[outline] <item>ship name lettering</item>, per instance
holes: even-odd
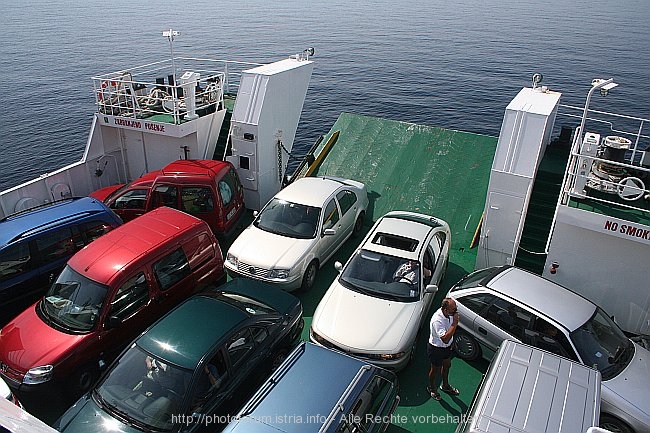
[[[149,123],[145,123],[144,125],[145,129],[158,132],[165,132],[165,126],[163,125]]]
[[[125,126],[133,128],[141,128],[141,122],[132,120],[119,118],[115,118],[114,121],[116,125]]]

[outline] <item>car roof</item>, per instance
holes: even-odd
[[[195,176],[196,175],[201,175],[213,177],[221,171],[225,167],[229,166],[228,162],[213,160],[176,160],[167,165],[160,171],[160,175],[164,176],[189,175]]]
[[[256,399],[254,405],[246,406],[238,416],[250,416],[254,420],[263,419],[274,427],[267,431],[276,431],[301,433],[305,427],[299,423],[278,422],[277,414],[285,415],[291,419],[291,417],[306,419],[308,415],[321,414],[323,422],[339,401],[361,368],[369,364],[344,354],[305,341],[292,353],[277,373],[278,379],[272,378],[273,385],[261,400]],[[250,426],[250,421],[242,423],[243,432]]]
[[[278,199],[320,208],[324,205],[324,201],[344,184],[340,181],[334,180],[329,178],[317,177],[303,177],[293,182],[280,191],[274,197]]]
[[[362,247],[365,250],[417,260],[423,248],[423,244],[429,234],[435,227],[446,226],[444,222],[439,223],[437,219],[421,214],[394,211],[387,213],[375,223]],[[409,239],[415,240],[419,243],[414,251],[384,245],[374,241],[377,233],[383,233]]]
[[[198,225],[207,225],[204,221],[185,213],[172,208],[160,207],[120,226],[100,237],[76,253],[69,259],[68,264],[79,273],[99,283],[106,284],[118,273],[129,264],[158,245],[162,244],[179,233]]]
[[[161,319],[138,338],[136,344],[148,352],[167,362],[184,368],[193,370],[198,364],[203,356],[207,353],[229,332],[247,319],[248,315],[236,307],[213,297],[197,295],[184,302]]]
[[[596,305],[579,295],[566,288],[551,281],[529,272],[515,267],[505,267],[487,282],[486,286],[497,292],[514,299],[528,306],[554,320],[559,324],[565,327],[571,332],[583,325],[595,313]]]
[[[107,209],[103,203],[96,199],[88,197],[81,197],[53,203],[24,212],[6,217],[0,223],[0,246],[8,243],[20,236],[30,231],[35,232],[45,230],[51,227],[54,227],[89,216],[95,213],[106,212]]]

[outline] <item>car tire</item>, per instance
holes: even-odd
[[[287,357],[288,353],[289,353],[287,348],[281,348],[272,356],[270,364],[271,372],[273,372],[277,370]]]
[[[352,237],[356,238],[360,235],[363,229],[365,214],[364,212],[361,212],[357,218],[354,225],[352,233]]]
[[[318,273],[318,264],[317,260],[312,260],[307,267],[303,276],[301,287],[301,291],[306,292],[310,290],[313,286],[315,282],[317,271]]]
[[[468,333],[460,329],[458,329],[454,335],[455,351],[459,358],[468,361],[472,361],[478,359],[481,355],[481,348],[479,342],[472,336]]]
[[[601,414],[600,418],[599,427],[610,431],[613,433],[634,433],[634,431],[624,422],[613,416],[605,414]]]
[[[99,370],[97,365],[90,363],[79,369],[72,377],[70,384],[71,391],[75,399],[89,390],[95,383],[99,375]]]

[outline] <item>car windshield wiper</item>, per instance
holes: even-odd
[[[131,417],[129,413],[123,410],[119,409],[113,399],[113,403],[110,403],[105,400],[98,391],[94,390],[93,394],[98,402],[103,408],[117,417],[121,421],[125,423],[130,426],[136,427],[148,431],[154,431],[150,426],[146,424]]]

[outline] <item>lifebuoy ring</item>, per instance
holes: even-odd
[[[103,101],[104,97],[103,93],[105,92],[109,84],[105,80],[101,82],[100,89],[98,96],[99,101]]]

